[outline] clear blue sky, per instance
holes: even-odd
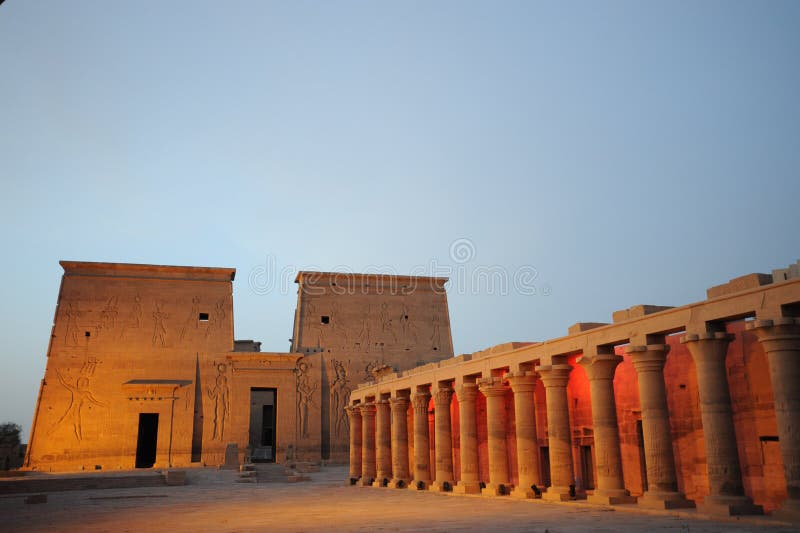
[[[0,8],[0,280],[0,365],[0,420],[15,420],[28,430],[41,377],[61,272],[59,259],[237,267],[235,298],[236,337],[261,339],[266,350],[286,351],[291,331],[295,292],[253,290],[248,274],[271,258],[279,270],[388,267],[405,274],[416,267],[458,267],[469,276],[483,267],[536,274],[533,293],[450,289],[450,311],[456,352],[469,352],[509,340],[541,340],[561,335],[576,321],[608,321],[612,311],[641,303],[679,305],[703,299],[706,288],[742,274],[785,266],[800,258],[800,2],[263,2],[6,1]],[[451,242],[469,239],[467,261],[451,255]]]

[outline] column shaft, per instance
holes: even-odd
[[[686,507],[694,507],[694,502],[685,499],[683,495],[677,491],[677,477],[675,467],[663,369],[670,346],[663,344],[641,346],[630,346],[625,350],[630,355],[637,374],[642,420],[648,489],[638,503],[642,506],[664,509]]]
[[[464,383],[457,389],[457,398],[459,406],[460,458],[460,480],[453,492],[465,494],[475,494],[480,493],[479,467],[476,416],[476,401],[478,390],[477,385],[473,383]]]
[[[429,433],[428,410],[430,398],[430,393],[418,393],[413,396],[412,401],[414,412],[414,478],[409,487],[415,490],[423,490],[428,488],[431,481],[430,464],[430,448]]]
[[[360,405],[362,421],[362,474],[360,484],[364,486],[371,486],[376,476],[376,460],[375,437],[375,418],[376,408],[375,403],[370,402]]]
[[[434,413],[435,435],[434,443],[435,447],[435,480],[431,487],[432,490],[445,491],[452,491],[453,483],[452,431],[451,424],[450,407],[453,391],[450,387],[441,387],[435,392],[434,399],[435,409]]]
[[[508,495],[511,488],[509,480],[506,437],[506,430],[505,399],[508,389],[502,382],[500,378],[492,377],[483,379],[478,382],[481,391],[486,398],[487,406],[487,425],[489,472],[489,483],[480,493],[487,495]]]
[[[398,397],[390,400],[392,421],[391,432],[391,445],[392,467],[393,478],[389,487],[398,488],[407,488],[410,478],[408,464],[408,439],[407,414],[409,403],[408,398],[402,397]]]
[[[535,407],[535,393],[537,377],[533,372],[506,373],[505,377],[511,386],[514,396],[514,408],[516,432],[517,456],[518,475],[519,481],[518,486],[513,489],[512,496],[522,498],[536,498],[536,492],[532,489],[535,484],[539,491],[544,488],[541,481],[538,439],[536,430]]]
[[[381,400],[376,403],[376,461],[377,477],[375,482],[376,486],[387,486],[392,477],[391,446],[391,419],[389,400]]]
[[[361,476],[362,434],[362,421],[360,411],[357,407],[349,406],[345,408],[349,421],[349,455],[350,459],[349,466],[349,483],[354,485]]]

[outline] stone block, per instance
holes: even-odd
[[[26,497],[24,501],[25,504],[38,504],[47,503],[48,498],[47,494],[35,494]]]
[[[707,298],[710,299],[725,295],[759,287],[760,286],[771,284],[773,281],[773,276],[770,274],[758,273],[753,273],[735,278],[724,284],[718,285],[707,289]]]
[[[167,470],[164,474],[166,484],[170,486],[180,486],[186,484],[186,471],[182,470]]]

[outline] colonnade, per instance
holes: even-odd
[[[350,477],[353,484],[518,497],[566,501],[585,497],[575,481],[567,391],[571,364],[519,365],[520,370],[484,377],[454,375],[453,379],[420,384],[397,380],[390,391],[346,407],[350,423]],[[733,335],[715,330],[696,333],[688,332],[679,340],[687,347],[695,362],[708,469],[709,492],[700,509],[712,514],[754,514],[762,511],[745,495],[725,363],[726,354]],[[662,338],[660,343],[627,345],[625,349],[637,374],[648,488],[638,500],[640,506],[665,509],[695,506],[678,491],[664,375],[669,348]],[[773,320],[754,320],[746,326],[756,334],[767,356],[772,383],[779,438],[788,495],[779,512],[793,517],[800,509],[800,319],[784,318]],[[585,370],[590,384],[596,486],[588,501],[610,505],[637,502],[625,488],[613,380],[622,357],[615,354],[613,346],[601,346],[584,351],[578,362]],[[545,387],[550,486],[545,488],[538,443],[534,395],[538,380]],[[479,478],[477,400],[479,391],[486,399],[488,479]],[[512,416],[515,426],[518,486],[511,486],[508,458],[507,427]],[[452,443],[451,401],[457,398],[460,454],[460,475],[455,477]],[[431,461],[428,413],[431,396],[434,400],[434,465]],[[408,431],[413,431],[413,462],[409,462]],[[507,413],[506,395],[513,395],[513,414]],[[408,406],[413,406],[413,428],[407,427]]]

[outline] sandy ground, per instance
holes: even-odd
[[[493,498],[454,496],[434,493],[344,486],[345,467],[325,467],[322,472],[310,474],[312,481],[300,483],[235,483],[236,473],[209,469],[189,471],[187,486],[57,492],[48,494],[48,502],[41,504],[24,504],[24,495],[0,496],[0,531],[134,531],[138,532],[259,531],[311,532],[344,531],[407,531],[444,532],[477,531],[536,532],[594,531],[604,532],[635,531],[725,532],[732,531],[797,531],[791,527],[778,525],[767,518],[750,518],[742,520],[708,520],[692,516],[695,512],[669,513],[646,513],[633,508],[615,509],[581,503],[553,503],[513,500],[507,497]]]

